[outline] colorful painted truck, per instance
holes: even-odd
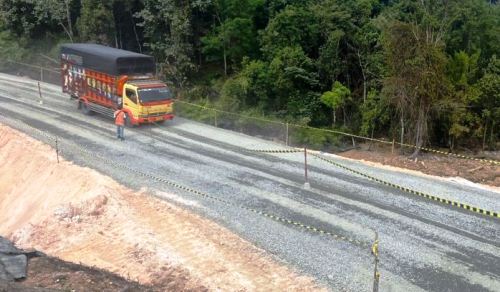
[[[146,55],[95,44],[64,44],[61,48],[61,63],[62,91],[78,101],[78,109],[82,110],[85,114],[90,115],[95,112],[112,117],[115,110],[122,107],[126,113],[126,123],[130,126],[145,123],[161,122],[173,119],[173,94],[166,84],[155,78],[156,65],[153,57]]]

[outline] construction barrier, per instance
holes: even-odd
[[[195,194],[208,199],[214,201],[230,206],[241,209],[246,210],[281,223],[284,223],[293,227],[303,229],[323,236],[327,236],[335,240],[347,242],[362,248],[369,248],[374,258],[375,267],[373,287],[373,291],[378,291],[380,274],[378,271],[378,264],[379,260],[378,251],[379,241],[377,232],[370,229],[375,235],[375,241],[371,244],[355,239],[306,224],[299,221],[292,220],[263,211],[237,204],[208,194],[197,190],[152,174],[140,171],[132,168],[125,164],[119,163],[113,160],[105,158],[78,145],[69,143],[65,140],[47,133],[18,120],[9,119],[0,115],[0,118],[8,122],[5,124],[14,124],[21,128],[28,129],[35,132],[51,141],[55,142],[54,146],[57,157],[57,163],[59,163],[59,156],[61,152],[61,144],[71,147],[79,152],[96,159],[101,162],[116,166],[129,172],[144,177],[152,179],[178,189]],[[271,153],[295,153],[303,151],[301,150],[294,149],[290,150],[267,150],[267,152],[274,151]]]
[[[413,149],[419,149],[423,151],[464,159],[472,160],[491,164],[500,165],[500,160],[477,158],[460,154],[452,153],[425,147],[418,147],[415,145],[393,141],[389,141],[380,139],[372,138],[345,132],[331,129],[326,129],[318,128],[302,125],[271,120],[270,119],[260,118],[222,110],[211,107],[204,106],[180,100],[176,100],[176,102],[206,110],[216,113],[220,113],[257,121],[270,123],[281,126],[286,132],[284,140],[287,146],[289,138],[288,131],[290,127],[300,128],[309,130],[320,131],[324,133],[330,133],[347,137],[389,145],[396,145],[401,147],[405,147]],[[217,127],[217,122],[215,117],[214,125]]]
[[[301,149],[285,149],[267,150],[258,150],[250,149],[246,149],[244,150],[249,152],[264,153],[300,153],[304,151]]]
[[[415,195],[444,204],[450,206],[460,209],[463,209],[471,212],[480,214],[489,217],[500,218],[500,212],[491,211],[481,208],[467,204],[443,198],[433,195],[418,191],[402,186],[377,178],[353,169],[332,160],[325,158],[317,153],[312,151],[308,151],[311,155],[323,161],[340,168],[373,181],[377,182],[390,187]],[[250,151],[264,153],[291,153],[283,151],[288,151],[303,152],[305,149],[299,149],[295,148],[293,149],[285,149],[281,150],[283,152],[278,152],[279,150],[262,150],[248,149],[245,151]]]
[[[146,178],[149,178],[175,188],[224,204],[230,206],[249,211],[267,218],[312,232],[322,235],[328,236],[336,240],[345,241],[362,248],[370,248],[373,246],[369,243],[365,242],[318,228],[314,226],[308,225],[298,221],[292,220],[263,211],[237,204],[200,191],[149,173],[134,169],[127,165],[101,156],[78,145],[70,143],[64,139],[58,138],[18,120],[8,119],[3,116],[4,123],[9,124],[14,124],[19,127],[33,131],[55,143],[54,146],[58,156],[61,152],[61,145],[63,144],[72,148],[79,152],[96,159],[109,165],[114,165],[120,169],[124,169],[130,172]]]
[[[213,117],[208,118],[213,121],[214,126],[218,127],[222,125],[218,121],[218,115],[222,114],[257,121],[263,123],[270,123],[280,128],[284,132],[282,140],[288,147],[289,143],[289,129],[291,127],[317,131],[353,138],[389,145],[396,145],[401,147],[405,147],[413,149],[419,149],[423,151],[454,157],[462,159],[466,159],[491,164],[500,165],[500,161],[493,159],[486,159],[473,157],[434,149],[426,147],[418,147],[415,145],[393,141],[389,141],[357,135],[341,131],[330,129],[317,128],[293,123],[284,122],[241,114],[218,109],[184,101],[177,99],[176,103],[184,104],[213,112]],[[50,69],[39,66],[11,60],[4,60],[7,62],[20,65],[31,68],[33,72],[23,72],[36,80],[58,84],[60,83],[60,71],[57,69]],[[273,129],[269,131],[275,135],[281,136],[281,134],[276,134],[277,130]],[[209,121],[203,120],[204,123]]]

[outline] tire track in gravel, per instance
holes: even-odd
[[[226,163],[234,165],[241,165],[242,161],[246,163],[251,163],[251,159],[260,161],[257,169],[248,169],[244,171],[251,176],[250,179],[254,176],[265,182],[278,183],[281,188],[287,190],[291,193],[297,195],[291,198],[305,204],[330,212],[333,212],[324,206],[335,205],[341,209],[344,209],[346,213],[353,212],[369,217],[376,221],[388,222],[394,228],[399,228],[405,232],[410,232],[406,230],[409,226],[404,221],[415,219],[402,214],[404,220],[398,220],[382,215],[376,213],[359,206],[355,203],[350,204],[327,195],[333,191],[329,188],[318,190],[321,192],[307,192],[292,182],[295,181],[302,181],[302,176],[292,171],[288,171],[283,176],[283,172],[275,171],[275,173],[269,173],[269,167],[266,167],[265,163],[285,163],[292,167],[297,167],[301,170],[301,164],[289,161],[285,161],[270,155],[249,155],[245,153],[231,145],[215,145],[200,140],[198,136],[186,137],[182,130],[173,128],[160,128],[160,134],[154,133],[168,141],[159,141],[153,145],[148,145],[148,152],[158,153],[164,156],[172,152],[172,146],[177,148],[175,155],[169,156],[179,158],[182,153],[187,152],[197,153],[200,155],[208,154],[206,159],[211,159],[220,163]],[[397,257],[393,257],[389,251],[385,251],[384,256],[389,260],[395,262],[389,269],[398,272],[392,268],[396,266],[402,267],[399,273],[403,273],[407,279],[423,288],[437,291],[442,290],[447,287],[448,280],[454,283],[459,283],[462,288],[471,288],[478,289],[482,288],[463,279],[456,274],[434,267],[439,276],[432,275],[429,268],[419,268],[412,265],[410,266]],[[492,254],[482,252],[478,250],[473,250],[468,249],[464,246],[453,244],[450,248],[457,252],[451,252],[446,255],[454,259],[458,262],[463,262],[465,258],[467,266],[473,265],[474,270],[481,270],[481,273],[498,277],[496,270],[495,260],[491,259]],[[230,161],[221,160],[220,156],[224,156],[224,151],[219,151],[210,147],[203,147],[204,152],[200,154],[198,151],[201,147],[194,147],[187,141],[171,136],[170,141],[161,135],[177,135],[185,139],[196,141],[195,145],[202,143],[211,146],[215,146],[220,149],[236,153],[236,154],[231,153],[232,157]],[[274,202],[259,199],[257,204],[269,207],[275,210],[286,212],[292,216],[303,216],[299,211],[297,215],[293,215],[295,211],[273,203]],[[85,127],[86,131],[94,131],[98,127],[100,136],[105,136],[109,138],[109,134],[114,132],[103,128],[96,123],[87,123]],[[418,237],[426,238],[433,242],[447,244],[445,237],[433,237],[428,234],[418,232],[414,234]],[[427,229],[426,224],[434,226],[439,230],[439,226],[435,226],[434,221],[423,217],[419,219],[424,225],[420,228],[423,230]],[[58,108],[64,109],[67,115],[77,112],[73,107],[58,106],[62,103],[57,100]],[[84,119],[83,114],[81,119],[74,119],[68,123],[75,127],[79,127]],[[141,130],[132,130],[138,136],[131,138],[140,143],[141,137],[146,133],[141,133]],[[195,163],[199,163],[203,161],[185,154],[181,160],[190,159]],[[344,174],[343,178],[350,183],[358,183],[359,179],[354,179]],[[368,181],[366,181],[361,185],[375,188],[380,191],[380,186],[374,185]],[[29,117],[24,116],[25,120],[36,127],[40,122],[34,119],[27,120]],[[263,173],[282,179],[278,182],[270,178],[260,176]],[[346,191],[344,194],[346,199],[352,200],[351,195],[353,192],[340,189],[342,191]],[[67,121],[66,117],[60,113],[54,112],[59,115],[58,119],[63,122]],[[398,213],[388,209],[387,205],[381,204],[379,208],[385,209],[389,212],[397,214]],[[319,172],[324,175],[331,175],[331,172],[318,168]],[[475,241],[481,241],[482,237],[476,238],[459,234]],[[110,121],[101,117],[96,118],[101,123]],[[422,279],[414,279],[415,273],[422,275]],[[304,218],[313,222],[321,223],[322,222],[305,217]],[[244,158],[238,157],[238,155],[249,156]],[[225,144],[219,141],[212,140],[213,142]],[[334,190],[340,187],[331,186]],[[406,194],[398,194],[403,198]],[[366,203],[373,206],[372,201]],[[283,183],[284,180],[292,183]],[[245,183],[245,181],[235,182],[238,183]],[[64,104],[70,103],[68,99]],[[78,136],[80,140],[85,138]],[[426,223],[422,219],[431,222]],[[354,207],[346,210],[343,208],[349,208]],[[470,259],[476,259],[476,262]],[[418,230],[410,230],[414,232]],[[448,222],[456,224],[455,222]]]
[[[194,151],[186,142],[173,137],[166,138],[150,131],[143,134],[163,143],[180,148],[186,151],[191,151],[206,157],[209,157],[217,161],[223,161],[231,164],[243,166],[249,169],[287,180],[291,183],[285,186],[304,197],[325,197],[324,201],[342,206],[347,211],[354,211],[360,213],[365,213],[371,217],[388,220],[388,218],[359,207],[326,197],[323,195],[294,186],[293,182],[302,181],[304,176],[294,173],[287,173],[267,167],[261,167],[252,162],[248,162],[233,154],[198,149]],[[480,242],[500,247],[500,243],[448,225],[416,215],[398,207],[394,207],[368,199],[355,193],[340,189],[331,184],[325,185],[312,178],[310,181],[316,189],[326,193],[332,193],[348,199],[367,204],[395,213],[402,216],[417,220],[423,223],[447,230]],[[200,142],[237,153],[273,162],[286,163],[300,170],[302,165],[264,154],[247,152],[232,145],[176,129],[170,128],[162,132],[171,132],[195,141]],[[88,130],[100,132],[103,137],[112,137],[112,131],[104,129],[81,119],[76,119],[68,114],[64,114],[53,110],[34,106],[37,110],[59,116],[60,120]],[[379,190],[396,195],[408,197],[406,193],[365,180],[336,172],[334,178],[354,183]],[[191,156],[179,154],[172,155],[170,149],[155,153],[165,155],[175,159],[182,159],[200,164],[201,160],[196,160]],[[57,135],[63,136],[64,132],[58,130],[45,122],[45,129],[49,130]],[[328,176],[332,174],[328,171],[312,166],[309,170]],[[5,101],[10,101],[21,105],[27,109],[32,109],[23,102],[1,97]],[[87,140],[86,145],[94,144],[98,146],[94,141]],[[71,139],[82,137],[72,135]],[[430,204],[430,202],[424,201],[423,203]],[[270,181],[275,182],[271,179],[264,178]],[[133,130],[136,134],[140,132]],[[157,147],[150,145],[148,147]],[[447,207],[439,205],[439,207]]]
[[[458,278],[449,274],[449,273],[440,269],[433,269],[433,271],[437,272],[447,279],[453,278],[453,283],[460,283],[462,287],[467,287],[469,283],[466,280]],[[402,268],[409,275],[415,271],[413,267],[409,267],[403,268],[408,264],[404,262],[400,262],[398,258],[393,257],[386,255],[388,261],[392,258],[393,264],[397,262],[397,266]],[[427,288],[431,287],[428,282],[422,280],[416,279],[412,281],[422,287]],[[428,270],[423,269],[419,272],[429,274],[427,275],[432,276]],[[445,283],[438,284],[438,287],[446,287],[442,285],[448,285]],[[431,285],[436,285],[439,281],[436,282]],[[33,123],[36,123],[36,120],[32,120]],[[401,272],[400,269],[396,271]],[[432,277],[437,280],[438,278]],[[479,288],[476,285],[475,288]]]
[[[190,133],[185,132],[181,130],[174,130],[170,129],[170,131],[181,135],[182,136],[187,136],[192,140],[198,141],[203,140],[203,142],[207,144],[213,145],[222,149],[229,149],[232,151],[240,152],[241,154],[241,149],[237,149],[236,147],[218,141],[214,141],[205,137],[197,136]],[[336,172],[336,178],[341,179],[352,182],[355,180],[357,184],[362,185],[368,186],[370,182],[367,182],[366,180],[343,174]],[[402,192],[398,192],[391,188],[385,187],[386,191],[391,194],[400,195],[408,197],[408,194]],[[264,159],[271,160],[277,162],[283,163],[285,161],[282,159],[277,159],[270,155],[260,155],[260,157],[264,157]],[[71,123],[80,127],[82,124],[86,124],[87,127],[96,127],[88,123],[83,122],[80,118],[79,120]],[[312,167],[311,169],[319,173],[326,175],[331,175],[322,169]],[[384,204],[378,204],[377,207],[382,207]],[[189,160],[190,159],[187,155],[183,157]],[[295,177],[293,178],[289,178],[296,181],[298,179]],[[375,186],[379,188],[384,188],[384,186]],[[429,220],[426,220],[427,223],[433,223]],[[457,231],[464,234],[461,229]],[[222,160],[221,157],[217,157],[218,160]],[[250,153],[244,153],[248,156]],[[296,164],[299,169],[300,165]],[[65,122],[68,118],[64,118]],[[164,138],[162,142],[166,142]],[[416,219],[415,215],[412,216]],[[254,157],[259,155],[253,155]],[[354,198],[358,200],[360,198]],[[438,206],[441,207],[446,207],[444,206]],[[442,223],[440,226],[443,227]],[[264,169],[260,169],[261,171]]]
[[[0,99],[2,102],[16,104],[27,110],[31,110],[46,114],[51,114],[56,115],[53,119],[72,126],[76,129],[90,131],[94,134],[99,134],[101,139],[115,140],[114,137],[114,131],[94,125],[68,115],[63,115],[50,109],[31,107],[19,101],[12,100],[0,95]],[[73,134],[67,130],[54,126],[53,125],[30,117],[11,110],[0,104],[2,111],[17,119],[25,122],[31,126],[39,129],[40,130],[49,132],[53,135],[76,141],[76,140],[80,140],[85,147],[92,147],[95,149],[101,149],[99,144],[98,144],[93,140],[77,135]],[[180,154],[173,154],[169,152],[164,152],[163,155],[174,159],[181,159],[195,163],[200,163],[201,161],[193,159],[192,157]]]
[[[220,154],[213,152],[202,150],[202,155],[213,159],[243,166],[250,169],[286,179],[292,182],[301,180],[302,176],[291,173],[284,175],[278,171],[271,171],[269,168],[257,167],[253,163],[245,162],[234,155],[228,160],[227,154]],[[290,185],[285,185],[295,193],[299,193],[305,198],[311,198],[309,204],[319,200],[323,202],[339,205],[348,211],[355,211],[359,213],[364,213],[372,217],[381,219],[382,216],[356,206],[338,201],[313,192],[307,192],[300,188]],[[422,222],[428,224],[445,229],[481,242],[500,246],[495,242],[486,240],[483,238],[443,224],[412,215],[407,212],[392,209],[390,211]],[[147,136],[152,136],[157,140],[169,145],[178,147],[188,151],[193,151],[190,146],[181,145],[185,142],[171,137],[167,139],[147,132]],[[79,127],[84,124],[88,130],[98,130],[102,132],[102,136],[109,136],[109,131],[105,131],[91,124],[77,120],[69,116],[64,116],[61,120]],[[351,192],[337,192],[335,193],[346,198],[373,205],[382,209],[387,209],[387,206],[369,201]],[[180,155],[184,160],[189,160],[196,164],[202,161],[194,161],[192,156],[178,154],[172,155],[170,151],[162,151],[157,153],[178,159]],[[210,143],[222,148],[229,148],[234,151],[242,151],[236,147],[221,143]],[[319,189],[325,192],[331,192],[331,189],[318,183]],[[41,128],[52,129],[51,132],[56,132],[61,136],[63,132],[57,131],[48,124]],[[255,157],[267,156],[274,162],[283,161],[268,155],[252,155]],[[61,115],[60,113],[47,109],[37,108],[41,110],[57,115]],[[259,181],[265,179],[275,182],[269,178],[259,177]],[[326,173],[320,169],[313,168],[315,171]],[[24,105],[21,101],[9,101]],[[179,132],[186,133],[181,131],[175,131],[178,135]],[[389,220],[386,216],[383,220]],[[86,142],[94,142],[89,140]],[[200,152],[199,148],[196,152]],[[319,199],[323,196],[323,200]],[[364,184],[369,186],[369,183]]]
[[[315,188],[327,193],[333,193],[348,199],[372,205],[421,222],[427,224],[442,228],[478,241],[500,247],[500,242],[491,240],[460,229],[408,212],[404,209],[382,204],[366,198],[355,193],[340,189],[331,184],[325,185],[316,181],[310,177],[310,181]],[[343,174],[334,171],[335,178],[365,186],[374,188],[380,191],[382,189],[384,192],[412,199],[416,199],[425,204],[438,206],[438,207],[452,211],[458,210],[446,206],[438,205],[418,197],[413,197],[405,192],[401,191],[359,178],[359,179]],[[204,156],[211,157],[217,160],[226,160],[231,163],[243,165],[248,168],[272,175],[276,177],[281,177],[292,181],[303,181],[303,176],[295,173],[288,173],[285,177],[280,170],[273,171],[265,167],[257,167],[250,163],[239,159],[234,155],[230,158],[225,158],[226,154],[219,154],[214,152],[204,151],[200,151]],[[204,143],[219,147],[223,149],[228,149],[235,152],[246,153],[240,148],[207,138],[189,133],[176,129],[168,129],[167,132],[173,132],[197,141],[203,141]],[[274,156],[263,154],[256,154],[255,157],[262,157],[266,160],[283,163],[283,159],[275,158]],[[316,167],[312,166],[308,168],[313,172],[328,176],[333,173]],[[297,163],[286,162],[300,170],[304,166]],[[462,212],[467,216],[479,217],[479,215]],[[322,196],[322,195],[312,192],[307,192],[311,196]],[[294,187],[294,191],[304,192],[304,189]],[[160,136],[156,136],[157,139],[167,143],[164,138]],[[487,218],[495,223],[494,218]],[[341,203],[336,200],[335,203]]]

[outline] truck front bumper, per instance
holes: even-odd
[[[138,119],[138,123],[151,123],[163,121],[167,120],[171,120],[175,117],[174,116],[173,114],[164,114],[166,115],[154,116],[149,116],[139,117]]]

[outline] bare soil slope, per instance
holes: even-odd
[[[399,154],[399,148],[392,154],[390,147],[378,145],[372,145],[373,151],[367,151],[368,143],[359,149],[351,150],[341,153],[338,155],[353,159],[368,161],[396,167],[404,169],[419,171],[426,174],[444,177],[461,177],[470,181],[481,184],[496,187],[500,187],[500,169],[498,165],[473,160],[457,158],[452,156],[445,156],[440,154],[426,153],[421,153],[419,157],[415,160]],[[498,157],[492,157],[498,161]]]
[[[99,267],[144,284],[158,286],[172,290],[277,290],[300,291],[321,289],[310,278],[298,275],[285,266],[277,263],[261,250],[220,226],[191,212],[169,203],[126,188],[93,170],[79,167],[63,160],[58,164],[52,148],[0,124],[0,234],[7,236],[22,248],[33,248],[67,261]]]

